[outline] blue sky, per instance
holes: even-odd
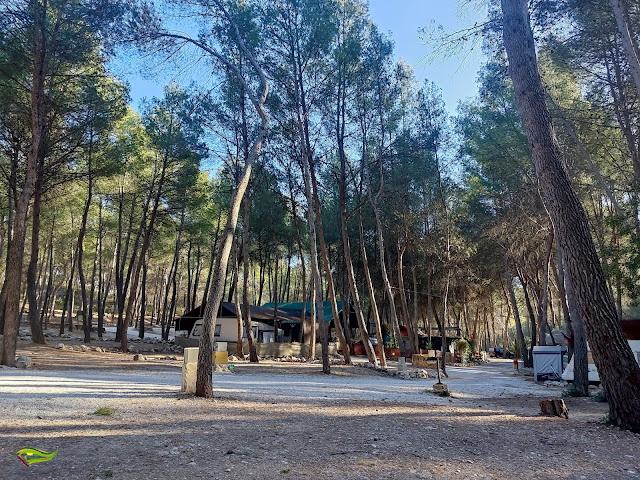
[[[477,72],[483,62],[480,51],[465,52],[464,56],[452,56],[448,58],[431,59],[429,55],[433,49],[422,41],[419,31],[421,27],[428,27],[433,24],[442,25],[448,33],[472,26],[476,22],[482,22],[486,15],[486,8],[479,6],[485,3],[465,0],[369,0],[371,18],[380,27],[381,31],[390,33],[395,42],[395,55],[413,67],[415,76],[421,81],[426,78],[439,86],[449,112],[454,113],[460,100],[474,96],[478,91],[475,82]]]
[[[456,31],[482,21],[485,15],[484,8],[477,6],[485,3],[466,0],[369,0],[371,18],[383,32],[390,33],[395,43],[396,60],[402,58],[405,62],[413,67],[416,78],[422,82],[425,78],[436,83],[440,87],[447,109],[451,114],[455,113],[459,101],[474,96],[477,92],[475,81],[477,72],[483,60],[479,51],[466,52],[464,56],[430,59],[429,55],[433,46],[426,45],[420,35],[420,28],[441,25],[449,32]],[[194,71],[177,72],[170,68],[160,68],[158,73],[151,75],[143,74],[140,70],[156,70],[153,66],[153,62],[143,62],[143,67],[129,53],[116,60],[114,67],[115,73],[129,82],[131,86],[131,95],[134,107],[138,108],[143,97],[162,96],[163,85],[172,81],[186,85],[199,74]]]

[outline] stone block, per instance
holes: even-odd
[[[197,368],[197,363],[185,363],[182,367],[182,375],[181,392],[193,394],[196,390]]]
[[[186,347],[188,348],[184,348],[184,353],[183,351],[184,359],[184,364],[197,364],[198,354],[199,348],[197,347]]]
[[[433,389],[435,393],[441,394],[445,392],[448,392],[448,386],[445,384],[439,383],[437,383],[433,385]]]

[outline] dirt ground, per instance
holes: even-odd
[[[451,399],[428,393],[434,379],[400,380],[361,367],[334,365],[331,377],[321,374],[319,364],[286,364],[266,361],[256,366],[237,361],[235,373],[214,374],[214,387],[219,396],[213,400],[195,398],[179,393],[181,360],[162,359],[176,354],[155,353],[145,362],[133,361],[131,354],[74,351],[55,349],[56,342],[40,347],[21,340],[18,354],[27,354],[35,361],[32,370],[0,368],[0,479],[288,479],[506,479],[640,479],[640,436],[601,424],[608,406],[589,399],[567,399],[570,420],[539,416],[539,399],[560,396],[560,388],[546,387],[513,375],[511,364],[500,360],[478,367],[450,368]],[[59,447],[59,454],[51,461],[26,467],[14,455],[22,446],[52,451]],[[93,415],[99,407],[110,407],[114,414],[107,416]]]

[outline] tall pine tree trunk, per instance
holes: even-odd
[[[46,106],[45,85],[48,68],[48,59],[45,36],[47,16],[46,8],[38,2],[34,2],[34,53],[30,89],[31,110],[30,115],[31,139],[27,157],[25,178],[22,190],[16,200],[12,239],[8,254],[7,268],[5,275],[4,298],[4,318],[1,365],[15,366],[15,353],[20,320],[19,316],[20,296],[20,290],[22,285],[25,239],[29,203],[34,192],[37,175],[37,162],[44,144],[46,121]]]
[[[249,360],[253,363],[258,363],[258,358],[257,351],[253,334],[252,323],[250,312],[249,291],[248,285],[250,266],[250,224],[251,198],[249,194],[246,194],[244,200],[244,211],[242,236],[243,254],[243,302],[242,317],[246,334],[249,352]],[[238,267],[236,263],[236,271],[238,271]],[[236,284],[237,282],[237,274],[236,276]]]
[[[508,259],[506,252],[503,254],[505,273],[505,279],[514,314],[514,318],[516,323],[516,328],[518,344],[520,355],[524,365],[527,366],[530,364],[529,358],[529,354],[525,340],[522,327],[517,301],[513,287],[513,278],[509,270]]]
[[[631,23],[628,6],[626,0],[610,0],[616,21],[617,26],[622,40],[623,47],[637,91],[640,96],[640,48],[636,39]]]
[[[45,340],[43,332],[37,298],[37,289],[36,274],[39,252],[40,217],[42,192],[41,191],[41,174],[36,182],[34,199],[33,203],[31,257],[27,272],[27,294],[29,305],[29,312],[28,316],[31,329],[31,335],[33,343],[45,344]]]
[[[594,359],[609,401],[610,422],[640,433],[640,368],[623,333],[616,310],[615,303],[609,291],[591,234],[587,216],[562,165],[560,150],[545,101],[545,92],[538,72],[534,39],[530,24],[527,0],[501,0],[503,14],[504,40],[517,103],[527,135],[543,201],[551,219],[563,252],[569,279],[584,323]]]

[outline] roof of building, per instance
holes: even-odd
[[[282,310],[295,317],[301,319],[303,307],[303,302],[286,302],[284,303],[278,303],[278,311]],[[323,303],[324,320],[326,323],[330,323],[334,320],[331,302],[326,301],[321,303]],[[311,302],[305,302],[305,306],[306,314],[310,316],[312,306]],[[275,307],[275,303],[265,303],[264,306],[272,309]],[[342,310],[342,302],[336,302],[339,314]]]
[[[202,305],[194,309],[175,319],[175,330],[186,330],[190,331],[197,320],[203,318],[206,303],[203,303]],[[249,310],[252,320],[272,322],[274,319],[275,309],[263,306],[250,306]],[[221,302],[220,308],[218,312],[217,318],[235,318],[237,317],[235,304],[230,302]],[[290,315],[285,311],[279,309],[276,317],[278,321],[289,323],[298,323],[300,320],[295,316]]]

